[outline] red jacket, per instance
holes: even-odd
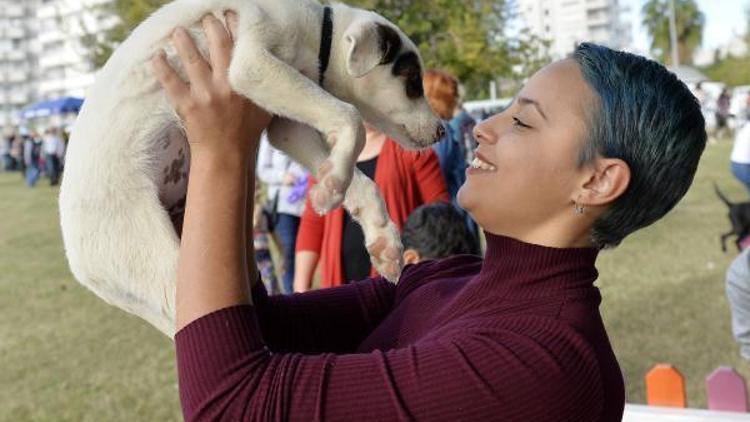
[[[416,152],[404,150],[389,138],[384,144],[378,158],[374,180],[384,198],[389,215],[400,230],[411,211],[423,204],[439,201],[449,202],[449,198],[437,156],[431,149]],[[340,207],[321,217],[314,211],[308,198],[302,215],[296,243],[296,251],[312,251],[320,254],[321,272],[321,287],[337,286],[344,283],[343,269],[340,261],[343,235],[344,209]],[[316,182],[311,179],[310,187]],[[371,268],[372,275],[378,274]]]

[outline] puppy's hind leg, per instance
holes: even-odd
[[[368,251],[371,257],[371,261],[376,270],[392,282],[396,282],[400,275],[403,264],[403,250],[399,230],[389,217],[386,206],[376,184],[355,167],[352,182],[345,198],[344,205],[354,220],[360,224],[363,230]]]
[[[344,206],[352,216],[362,227],[371,261],[377,271],[391,281],[397,281],[402,267],[402,246],[398,229],[388,216],[385,204],[374,182],[368,178],[355,167],[352,182],[346,194]],[[309,169],[314,176],[319,177],[318,169],[328,155],[328,147],[315,130],[308,126],[284,119],[275,118],[269,129],[269,135],[272,145],[288,154],[292,158]]]
[[[310,193],[312,204],[319,213],[323,214],[340,205],[351,181],[354,164],[365,142],[365,134],[361,116],[355,107],[334,97],[270,51],[267,47],[270,38],[284,36],[275,32],[271,24],[246,20],[240,15],[237,40],[229,73],[230,82],[234,90],[244,95],[274,114],[311,125],[325,136],[330,149],[330,155],[322,163],[317,163],[315,170],[320,182]]]

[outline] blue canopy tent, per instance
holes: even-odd
[[[75,113],[79,111],[83,102],[83,98],[69,97],[62,97],[57,99],[39,102],[26,107],[20,112],[20,116],[24,119],[28,119],[38,117],[43,117],[55,114]]]

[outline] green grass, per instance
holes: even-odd
[[[50,188],[44,179],[33,191],[24,187],[18,174],[0,173],[0,310],[0,421],[163,421],[180,420],[172,342],[141,320],[109,306],[74,281],[68,270],[63,251],[56,206],[57,188]]]
[[[158,421],[180,419],[172,342],[140,320],[110,306],[76,283],[68,272],[62,248],[56,206],[57,189],[42,183],[32,190],[24,187],[18,174],[0,173],[0,392],[0,421],[109,421],[113,420]],[[730,331],[730,316],[723,285],[725,269],[735,254],[720,252],[718,235],[727,229],[726,209],[713,194],[711,182],[717,180],[731,198],[741,199],[747,194],[728,172],[729,141],[708,147],[694,186],[680,205],[666,219],[626,240],[620,248],[602,253],[599,262],[601,288],[604,296],[602,311],[616,352],[626,376],[629,402],[644,402],[643,375],[656,362],[674,363],[687,379],[689,406],[705,408],[704,377],[719,365],[731,365],[750,378],[750,368],[740,357]]]

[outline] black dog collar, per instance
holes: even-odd
[[[321,42],[319,52],[319,85],[323,86],[325,72],[326,72],[329,62],[331,49],[333,25],[332,18],[332,10],[330,6],[325,6],[324,11],[322,27]]]

